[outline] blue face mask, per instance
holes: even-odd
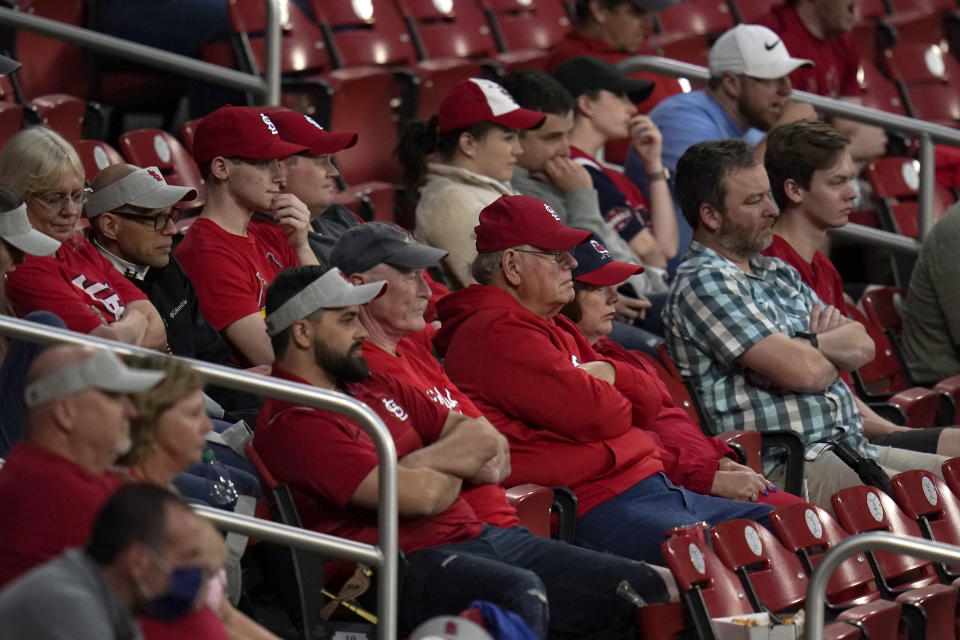
[[[172,569],[170,584],[167,591],[148,601],[146,608],[147,615],[155,619],[163,621],[171,621],[182,617],[191,612],[203,582],[203,569],[199,567],[186,567]]]

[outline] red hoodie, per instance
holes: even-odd
[[[611,361],[617,373],[615,386],[597,379],[576,367],[580,363],[601,360],[585,340],[557,326],[571,321],[560,315],[548,321],[526,310],[508,293],[495,287],[474,285],[447,295],[437,306],[443,326],[434,342],[445,355],[445,368],[452,381],[477,404],[481,411],[510,440],[512,474],[505,485],[528,483],[570,486],[578,495],[580,515],[663,469],[657,445],[649,435],[633,425],[648,423],[660,409],[659,391],[643,384],[643,377],[632,367]]]

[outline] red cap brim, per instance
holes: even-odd
[[[529,241],[528,244],[540,248],[552,250],[568,250],[588,240],[593,236],[593,232],[562,226]]]
[[[546,114],[540,112],[519,108],[501,115],[489,118],[490,121],[496,124],[507,128],[523,130],[531,129],[540,125],[546,119]]]
[[[617,261],[612,261],[599,268],[585,274],[575,277],[575,280],[594,286],[615,286],[620,284],[627,280],[630,276],[644,272],[644,267]]]
[[[312,155],[321,155],[335,153],[347,148],[353,147],[357,142],[358,138],[358,134],[354,132],[336,132],[318,131],[318,136],[309,142],[309,150]]]

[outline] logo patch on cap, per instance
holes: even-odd
[[[269,130],[272,135],[279,135],[277,130],[274,124],[268,116],[264,113],[259,113],[260,117]]]
[[[314,126],[318,129],[322,131],[324,130],[323,126],[322,126],[313,119],[308,115],[304,115],[305,120]]]
[[[146,169],[146,170],[149,175],[154,178],[157,182],[161,183],[165,183],[163,178],[158,169],[154,167],[150,167]]]
[[[590,244],[594,249],[602,258],[607,259],[611,259],[611,256],[607,248],[595,240],[590,240]]]
[[[544,207],[547,212],[558,222],[562,222],[558,215],[553,208],[548,205],[549,204],[544,203]]]

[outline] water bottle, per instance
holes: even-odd
[[[207,449],[203,455],[203,461],[204,475],[207,480],[207,502],[214,507],[228,510],[232,510],[237,502],[239,495],[231,479],[227,467],[216,460],[214,451]]]

